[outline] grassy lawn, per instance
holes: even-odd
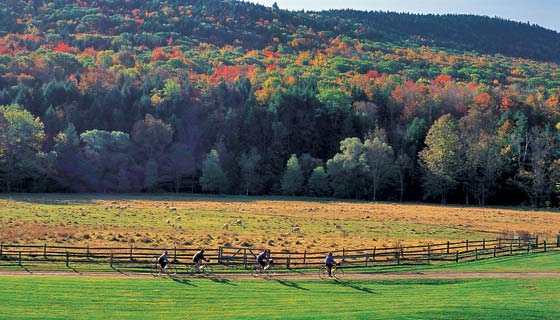
[[[195,195],[47,195],[34,195],[2,194],[0,200],[0,241],[4,243],[118,246],[175,246],[191,247],[245,246],[266,247],[275,250],[287,249],[294,251],[393,246],[398,243],[409,245],[473,239],[494,239],[499,236],[510,236],[515,232],[521,231],[539,234],[542,239],[555,237],[560,229],[560,214],[554,212],[521,210],[509,208],[483,208],[413,204],[376,203],[353,201],[259,197],[214,197]],[[299,226],[302,233],[292,233],[292,226]],[[233,225],[238,220],[243,220],[243,227]],[[230,226],[228,230],[222,229],[226,222]]]
[[[400,266],[378,267],[367,269],[357,269],[357,271],[390,272],[426,271],[427,272],[560,272],[560,251],[553,251],[548,253],[528,254],[521,254],[468,262],[437,265],[411,266]]]
[[[556,319],[560,313],[560,279],[491,279],[359,281],[284,281],[276,280],[222,281],[205,279],[189,280],[155,279],[121,279],[44,277],[0,277],[0,300],[7,302],[0,304],[0,319],[170,319],[222,319],[227,318],[250,319],[322,319],[327,318],[364,319]]]

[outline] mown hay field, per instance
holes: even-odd
[[[484,208],[414,204],[403,204],[305,199],[187,196],[158,195],[150,196],[139,195],[119,196],[93,195],[5,195],[0,195],[0,242],[18,244],[53,244],[76,245],[165,247],[169,246],[196,247],[240,246],[265,247],[274,250],[289,250],[294,251],[381,247],[393,246],[399,243],[409,245],[471,239],[493,239],[497,237],[509,237],[513,234],[538,234],[544,238],[554,238],[560,231],[560,214],[556,212],[502,208]],[[299,232],[294,232],[294,227],[299,227]]]

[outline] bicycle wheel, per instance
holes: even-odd
[[[151,275],[156,276],[158,276],[160,273],[160,267],[159,263],[155,262],[157,263],[152,264],[150,271]]]
[[[197,274],[196,273],[196,269],[194,265],[187,265],[186,270],[187,273],[191,275]]]
[[[328,271],[326,267],[322,267],[319,271],[319,277],[324,280],[324,279],[328,279],[329,277],[329,275]]]
[[[201,272],[202,272],[207,275],[212,274],[213,272],[213,267],[210,265],[203,265],[201,268]]]
[[[342,279],[344,276],[344,272],[342,268],[337,268],[332,270],[332,277],[336,279]]]
[[[164,269],[165,274],[171,277],[176,276],[177,274],[177,269],[175,264],[169,264],[165,270]]]
[[[277,275],[275,268],[272,266],[268,266],[268,268],[264,270],[263,270],[265,277],[269,278],[273,277]]]

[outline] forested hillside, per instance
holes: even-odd
[[[553,61],[560,61],[560,34],[542,28],[498,19],[472,16],[428,16],[358,11],[293,12],[236,1],[155,1],[121,0],[76,1],[7,0],[0,3],[0,191],[149,192],[170,191],[245,194],[285,194],[385,200],[426,200],[443,202],[557,205],[560,179],[559,108],[560,69]]]

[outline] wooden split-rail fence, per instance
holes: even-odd
[[[331,250],[336,260],[342,261],[344,267],[364,267],[445,263],[455,263],[523,253],[533,253],[560,250],[560,234],[555,242],[539,241],[538,237],[507,239],[502,239],[450,242],[411,246],[376,247],[365,249],[353,249]],[[24,245],[0,243],[0,265],[18,265],[48,263],[69,264],[83,264],[92,263],[108,265],[112,268],[149,268],[153,266],[157,257],[167,249],[171,258],[179,265],[190,265],[194,254],[198,251],[198,248],[169,247],[165,248],[150,248],[130,246],[126,247],[107,247],[40,245]],[[260,249],[250,248],[219,247],[205,249],[205,255],[216,268],[247,269],[254,268]],[[312,251],[292,252],[284,250],[266,252],[274,261],[276,268],[294,269],[315,268],[323,265],[327,251]]]

